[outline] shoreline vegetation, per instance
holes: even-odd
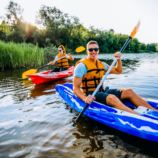
[[[21,44],[10,42],[6,43],[2,41],[0,41],[0,68],[1,70],[10,69],[16,69],[22,67],[36,66],[40,65],[44,63],[44,56],[43,49],[38,47],[34,45],[22,43]]]
[[[55,56],[57,52],[57,47],[53,45],[49,47],[43,48],[41,48],[37,45],[30,44],[26,43],[22,43],[6,42],[0,40],[0,71],[10,70],[19,69],[26,69],[34,67],[35,68],[45,64],[54,59]],[[86,56],[86,52],[84,50],[84,52],[79,55],[85,54]],[[73,55],[78,55],[78,54],[74,52]],[[107,54],[105,51],[105,53],[99,53],[102,54]],[[110,54],[114,53],[113,52],[109,53],[108,54]],[[132,53],[130,52],[125,52],[128,53]],[[143,52],[138,52],[141,53],[145,53]],[[149,52],[152,53],[156,53],[154,52]],[[68,53],[70,51],[69,49]]]
[[[51,60],[52,60],[55,55],[55,53],[53,56],[53,52],[58,52],[57,51],[57,48],[54,46],[45,48],[41,48],[36,45],[24,43],[5,42],[0,40],[0,71],[16,69],[22,68],[26,68],[37,67],[42,65]]]
[[[81,24],[78,18],[64,13],[57,8],[43,5],[39,10],[37,14],[37,21],[41,24],[36,26],[25,22],[22,16],[23,10],[20,5],[11,0],[6,8],[6,13],[0,20],[0,71],[7,70],[22,68],[36,67],[45,64],[53,58],[57,52],[57,47],[62,43],[66,48],[67,52],[74,52],[75,48],[86,45],[87,41],[91,40],[95,40],[99,43],[100,47],[100,52],[114,52],[119,50],[128,37],[128,35],[120,34],[116,33],[113,29],[107,30],[106,31],[106,27],[103,31],[93,27],[87,28]],[[129,45],[125,51],[125,53],[135,52],[139,53],[150,52],[158,52],[158,43],[154,43],[146,44],[142,43],[136,38],[134,38]]]
[[[0,40],[0,71],[18,69],[26,69],[34,67],[35,68],[45,64],[54,59],[55,56],[57,52],[57,47],[53,45],[51,47],[41,48],[36,45],[26,43],[22,43],[6,42]],[[85,50],[84,52],[79,55],[79,56],[83,54],[87,55],[86,54]],[[73,53],[71,54],[78,55],[77,53]],[[102,54],[106,54],[108,53],[99,53]],[[149,52],[152,53],[156,53],[154,52]],[[109,54],[113,54],[111,53],[113,52],[109,53]],[[125,53],[129,53],[131,52],[127,52]]]

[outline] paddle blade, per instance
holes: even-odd
[[[27,75],[33,74],[37,72],[37,69],[32,69],[25,71],[24,73],[23,71],[22,78],[23,79],[27,79],[29,77]]]
[[[138,31],[140,24],[140,20],[134,28],[130,35],[131,38],[133,39]]]
[[[77,50],[74,50],[78,53],[83,52],[85,49],[85,47],[81,46],[75,49]]]

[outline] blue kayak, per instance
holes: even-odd
[[[136,111],[140,113],[140,116],[108,106],[109,105],[102,104],[98,102],[94,101],[89,106],[84,113],[84,115],[98,122],[103,124],[134,136],[155,142],[158,142],[158,112],[141,106],[137,108],[130,102],[128,101],[123,102],[128,106],[132,108]],[[75,95],[73,93],[72,89],[72,85],[73,84],[69,83],[62,84],[64,85],[59,84],[56,86],[56,90],[64,101],[67,104],[73,109],[78,112],[82,112],[84,105],[85,107],[85,103]],[[157,109],[158,109],[158,101],[148,101],[150,105]]]

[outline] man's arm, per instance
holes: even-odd
[[[121,74],[122,72],[122,62],[119,58],[119,60],[117,60],[116,66],[112,68],[111,72],[109,73],[112,74]]]
[[[82,78],[74,77],[73,80],[73,88],[74,94],[78,96],[78,97],[84,101],[85,101],[86,97],[86,95],[81,91],[80,87],[82,82]]]
[[[116,66],[112,68],[111,72],[109,73],[114,74],[121,74],[122,72],[122,67],[121,54],[120,52],[116,52],[114,55],[114,56],[117,60]]]
[[[76,95],[86,103],[90,104],[91,102],[95,100],[95,97],[91,95],[86,96],[81,90],[80,87],[82,80],[82,78],[74,77],[73,82],[73,90],[75,95]]]

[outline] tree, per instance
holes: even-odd
[[[14,26],[18,24],[18,22],[22,20],[22,16],[23,10],[20,5],[19,5],[16,3],[12,1],[10,1],[8,6],[7,7],[7,14],[6,15],[7,19],[7,23]]]

